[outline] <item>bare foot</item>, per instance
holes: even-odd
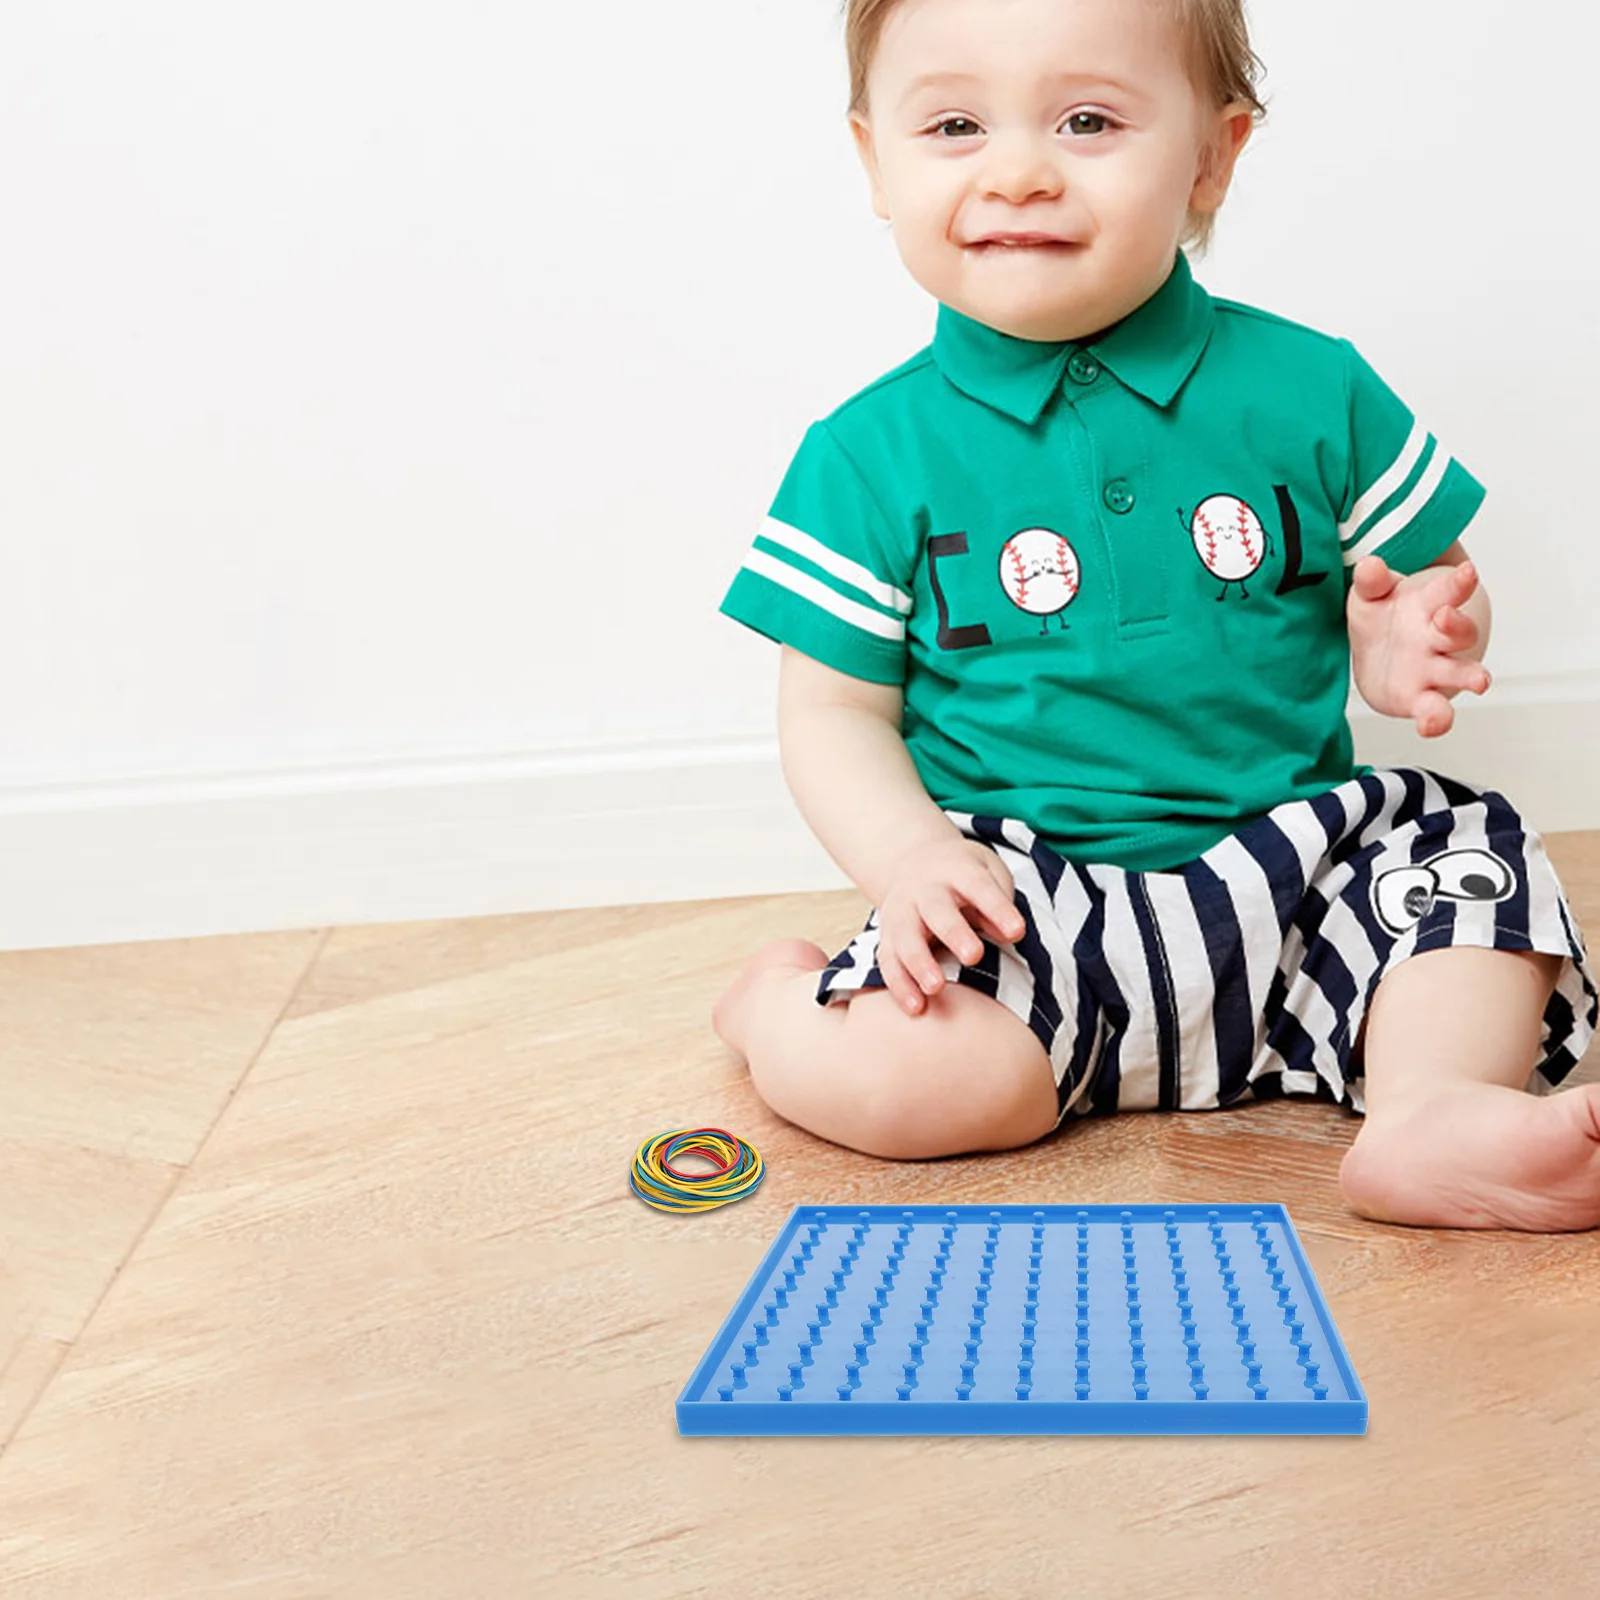
[[[1377,1220],[1431,1227],[1512,1229],[1537,1232],[1578,1231],[1600,1226],[1600,1083],[1541,1097],[1495,1084],[1460,1084],[1366,1123],[1341,1165],[1340,1182],[1344,1197],[1355,1210]]]
[[[817,944],[802,939],[777,939],[761,947],[747,961],[734,981],[714,1003],[713,1024],[716,1032],[743,1062],[748,1058],[743,1042],[747,1035],[747,1012],[753,992],[765,974],[775,971],[819,971],[826,967],[830,958]]]

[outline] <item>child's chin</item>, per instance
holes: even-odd
[[[1064,302],[1060,295],[1040,294],[1031,295],[989,296],[975,297],[975,307],[967,313],[985,324],[1023,339],[1054,342],[1074,337],[1073,330],[1081,319],[1073,302]]]

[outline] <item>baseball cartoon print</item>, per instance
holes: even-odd
[[[1081,570],[1079,559],[1068,539],[1049,529],[1037,527],[1021,531],[1008,540],[1000,553],[1000,581],[1007,596],[1020,610],[1041,619],[1041,636],[1048,635],[1050,617],[1057,617],[1063,631],[1069,626],[1063,614],[1079,592]]]
[[[1223,584],[1217,600],[1226,600],[1230,585],[1237,583],[1242,598],[1250,596],[1245,582],[1256,574],[1273,545],[1271,537],[1258,514],[1246,501],[1233,495],[1215,494],[1201,502],[1190,517],[1180,509],[1179,516],[1204,567]]]

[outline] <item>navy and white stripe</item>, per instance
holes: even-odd
[[[990,994],[1027,1022],[1051,1057],[1061,1115],[1132,1109],[1211,1109],[1252,1096],[1309,1095],[1363,1109],[1363,1085],[1353,1052],[1367,1008],[1383,975],[1413,953],[1455,945],[1552,952],[1567,958],[1544,1017],[1537,1088],[1558,1083],[1583,1055],[1600,1014],[1600,990],[1542,842],[1503,797],[1421,769],[1397,768],[1371,772],[1318,796],[1280,806],[1181,868],[1149,873],[1065,861],[1018,821],[948,812],[963,834],[993,847],[1011,872],[1028,931],[1014,946],[985,941],[982,959],[970,968],[943,956],[945,978]],[[1499,900],[1434,896],[1413,925],[1398,935],[1375,910],[1374,886],[1384,873],[1462,850],[1487,851],[1511,869],[1513,891]],[[876,961],[877,913],[819,977],[817,1000],[826,1003],[884,983]]]

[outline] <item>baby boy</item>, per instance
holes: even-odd
[[[1431,771],[1356,764],[1345,710],[1351,678],[1368,705],[1436,737],[1451,726],[1454,695],[1487,690],[1488,599],[1462,541],[1485,492],[1348,343],[1205,292],[1182,247],[1204,244],[1262,108],[1241,0],[849,0],[850,123],[874,198],[910,274],[939,303],[933,342],[809,429],[722,609],[782,645],[778,729],[785,774],[806,821],[875,910],[838,956],[796,939],[757,951],[714,1009],[715,1026],[776,1112],[827,1139],[895,1159],[1020,1147],[1077,1115],[1132,1109],[1204,1110],[1285,1094],[1317,1096],[1365,1115],[1340,1173],[1347,1202],[1372,1218],[1425,1225],[1567,1230],[1600,1225],[1600,1084],[1547,1095],[1581,1057],[1596,1024],[1597,989],[1576,924],[1539,839],[1503,796]]]

